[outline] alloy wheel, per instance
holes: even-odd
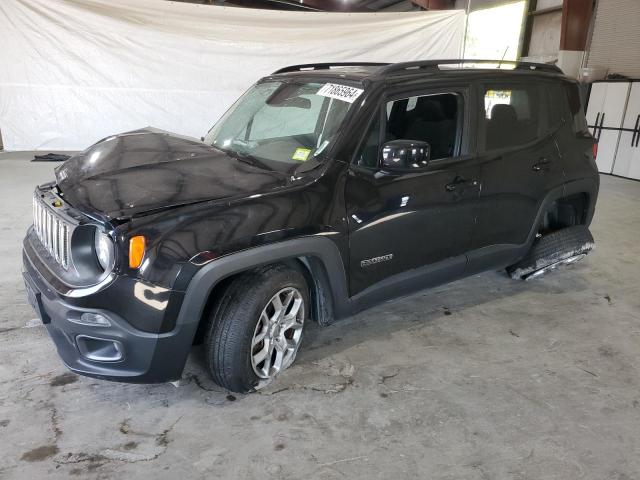
[[[279,373],[293,363],[300,344],[305,314],[304,298],[299,290],[293,287],[287,287],[276,293],[269,301],[262,311],[256,325],[251,344],[251,362],[254,372],[260,379],[259,388],[267,384]]]

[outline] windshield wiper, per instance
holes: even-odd
[[[265,168],[263,163],[257,158],[251,155],[239,152],[235,150],[221,148],[219,147],[214,147],[235,159],[244,163],[254,166],[260,166]]]

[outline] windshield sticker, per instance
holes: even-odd
[[[317,95],[340,100],[350,103],[352,103],[363,93],[363,89],[337,84],[327,83],[317,91]]]
[[[301,161],[306,161],[308,158],[311,152],[311,150],[306,148],[297,148],[294,153],[292,157],[292,160]]]

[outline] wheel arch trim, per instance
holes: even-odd
[[[585,225],[589,226],[593,217],[599,189],[599,177],[595,178],[596,179],[587,178],[576,180],[563,184],[563,197],[567,197],[575,194],[579,194],[583,193],[587,195],[587,202],[585,216]]]
[[[232,275],[257,267],[280,261],[311,257],[317,259],[326,272],[334,305],[340,313],[348,302],[347,280],[340,252],[333,241],[323,236],[308,236],[248,249],[216,259],[199,268],[190,281],[184,299],[176,324],[178,325],[196,322],[195,318],[199,319],[210,293],[220,281]],[[308,269],[310,266],[303,262]]]
[[[545,214],[556,201],[569,196],[582,193],[587,194],[588,198],[588,204],[586,205],[585,224],[588,227],[594,215],[595,207],[599,186],[599,182],[591,178],[585,178],[565,183],[550,191],[540,203],[535,220],[532,225],[525,246],[532,244],[536,234],[539,225]]]
[[[183,368],[208,300],[215,287],[224,279],[247,270],[279,261],[309,259],[314,260],[302,262],[314,279],[323,282],[323,286],[330,295],[332,314],[338,318],[349,315],[351,302],[348,295],[347,278],[339,249],[333,241],[323,236],[307,236],[252,248],[218,258],[199,268],[190,280],[176,321],[175,329],[181,332],[179,344],[174,345],[176,362],[181,362]],[[322,267],[326,275],[324,279],[314,276],[314,269]]]

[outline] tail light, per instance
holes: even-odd
[[[595,159],[597,158],[598,148],[598,143],[594,141],[592,148],[593,150],[593,158]]]

